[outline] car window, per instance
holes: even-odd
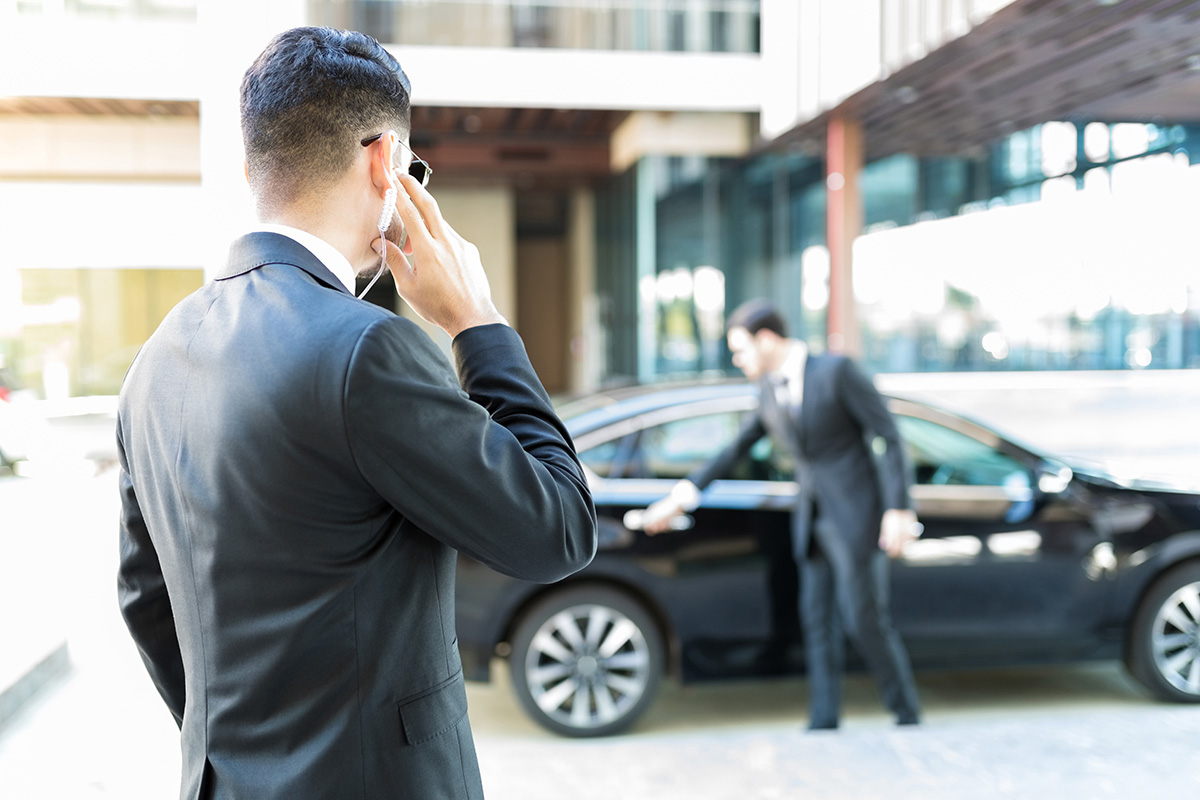
[[[1029,473],[1020,462],[965,434],[929,420],[901,415],[896,420],[914,470],[916,483],[930,485],[960,485],[1013,487],[1020,485],[1029,486]]]
[[[639,438],[637,457],[643,462],[640,467],[645,477],[662,478],[683,478],[720,452],[735,439],[739,428],[740,414],[730,412],[692,417],[669,422],[644,430]]]
[[[619,452],[620,439],[599,444],[578,453],[578,457],[583,464],[592,470],[600,477],[606,478],[610,476]]]
[[[715,456],[734,441],[748,412],[731,411],[683,418],[647,428],[631,436],[597,445],[580,454],[581,460],[603,477],[680,479],[686,476]],[[749,453],[738,461],[724,478],[739,480],[790,480],[792,472],[790,457],[765,436],[752,447]]]

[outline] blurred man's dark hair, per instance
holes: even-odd
[[[260,206],[290,202],[326,182],[339,178],[351,166],[364,138],[393,129],[404,139],[410,129],[410,82],[395,58],[372,37],[358,32],[319,27],[299,27],[278,35],[246,71],[241,86],[241,118],[248,179]]]
[[[786,325],[780,313],[770,301],[763,299],[754,299],[745,302],[738,306],[729,316],[726,323],[726,332],[735,328],[743,328],[753,336],[762,330],[769,330],[784,338],[788,336]]]

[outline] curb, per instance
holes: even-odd
[[[67,643],[63,641],[43,658],[9,686],[0,691],[0,733],[20,711],[23,706],[37,694],[40,689],[70,668],[71,662]]]

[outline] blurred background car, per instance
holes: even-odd
[[[36,391],[19,384],[13,373],[0,363],[0,476],[16,475],[21,477],[79,475],[93,475],[116,462],[115,429],[116,396],[69,397],[52,400],[40,399]]]
[[[16,464],[26,457],[28,450],[28,430],[30,426],[27,417],[23,412],[24,408],[20,403],[26,393],[21,391],[15,375],[0,355],[0,474],[11,474]]]
[[[758,401],[756,387],[743,381],[624,389],[587,397],[560,407],[591,481],[599,519],[599,551],[592,565],[558,584],[540,585],[503,577],[469,558],[459,558],[458,635],[467,679],[488,680],[493,656],[507,658],[514,691],[523,708],[541,725],[564,736],[599,736],[625,731],[649,707],[665,673],[687,682],[803,672],[803,653],[797,611],[798,583],[789,529],[794,484],[789,456],[764,437],[726,478],[711,485],[698,509],[673,521],[674,532],[649,538],[638,529],[638,512],[730,442]],[[926,532],[892,563],[893,614],[916,668],[996,666],[1119,658],[1149,694],[1168,701],[1200,702],[1200,495],[1168,484],[1119,480],[1091,466],[1069,465],[961,416],[913,399],[889,397],[915,476],[911,495]]]

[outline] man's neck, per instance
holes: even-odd
[[[348,223],[344,215],[344,208],[350,204],[341,202],[327,203],[299,202],[282,207],[260,208],[259,222],[263,223],[283,225],[303,231],[324,241],[344,256],[356,273],[370,265],[364,259],[369,256],[377,260],[365,247],[360,228]],[[337,192],[331,192],[330,197],[336,196]]]

